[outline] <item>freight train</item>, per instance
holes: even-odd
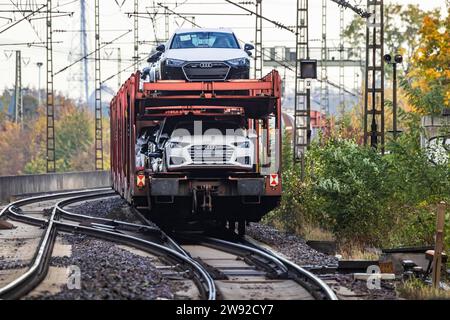
[[[278,205],[282,193],[281,158],[281,79],[276,69],[259,80],[240,80],[197,82],[190,82],[183,80],[162,80],[154,82],[145,82],[140,72],[133,74],[120,89],[110,104],[111,138],[111,172],[114,189],[131,204],[146,213],[154,220],[164,226],[174,228],[189,224],[206,225],[223,225],[241,234],[245,233],[246,222],[256,222]]]

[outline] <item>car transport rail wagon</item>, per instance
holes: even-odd
[[[111,172],[114,189],[137,208],[147,211],[151,218],[163,225],[173,227],[191,222],[202,222],[228,226],[234,230],[237,222],[239,233],[244,234],[246,222],[256,222],[278,205],[282,190],[281,163],[281,78],[276,70],[259,80],[232,80],[224,82],[190,82],[181,80],[142,82],[139,71],[129,78],[111,102]]]

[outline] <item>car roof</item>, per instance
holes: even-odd
[[[233,34],[233,32],[231,29],[227,28],[190,28],[188,29],[180,29],[176,30],[175,34],[179,34],[195,32],[217,32]]]

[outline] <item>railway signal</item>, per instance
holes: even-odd
[[[384,56],[384,61],[388,64],[392,65],[393,67],[393,130],[392,128],[393,136],[394,140],[396,140],[398,135],[402,131],[398,131],[397,126],[397,64],[401,64],[403,62],[403,58],[402,56],[398,54],[394,56],[394,61],[392,61],[392,55],[388,54]]]

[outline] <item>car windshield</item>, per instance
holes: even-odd
[[[178,49],[201,48],[220,48],[239,49],[239,45],[235,37],[232,33],[216,32],[192,32],[186,33],[176,34],[172,42],[171,49]]]
[[[232,134],[242,134],[242,130],[237,123],[225,121],[221,122],[211,121],[190,121],[188,122],[181,122],[176,126],[172,136],[183,136],[187,131],[191,135],[200,134],[198,133],[204,134],[208,131],[210,133],[219,132],[223,135]]]

